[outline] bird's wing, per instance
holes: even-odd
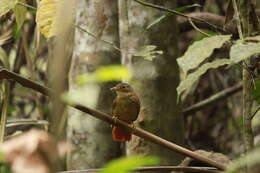
[[[114,99],[112,105],[112,116],[115,116],[114,113],[116,105],[117,99]]]
[[[140,111],[140,101],[137,95],[136,94],[132,94],[134,95],[131,95],[130,100],[131,98],[132,102],[134,105],[136,109],[135,108],[136,111],[135,113],[137,117]]]

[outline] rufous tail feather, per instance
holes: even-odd
[[[123,142],[132,140],[131,139],[131,132],[127,131],[125,128],[114,126],[112,130],[112,134],[113,140]]]

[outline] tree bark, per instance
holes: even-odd
[[[183,120],[180,111],[180,106],[176,101],[177,91],[176,93],[176,88],[179,82],[179,73],[176,61],[178,54],[178,27],[174,16],[167,18],[149,30],[144,32],[145,27],[161,15],[160,11],[147,7],[145,7],[133,1],[119,0],[119,19],[120,41],[120,45],[122,52],[122,63],[128,67],[131,70],[133,77],[130,82],[133,86],[140,97],[141,101],[141,111],[137,121],[137,125],[144,129],[156,134],[168,140],[182,145],[184,137],[183,132]],[[140,154],[154,155],[159,157],[162,165],[176,165],[183,157],[175,153],[148,142],[138,137],[134,136],[132,140],[127,145],[127,155]],[[158,56],[151,61],[138,57],[133,56],[134,52],[139,50],[144,45],[156,45],[158,49],[163,51],[163,55]],[[160,1],[150,0],[148,2],[161,5],[164,5],[171,9],[175,8],[175,1],[168,1],[164,0]]]
[[[78,89],[78,84],[74,81],[77,75],[88,72],[93,72],[100,65],[115,63],[120,61],[119,52],[109,45],[99,40],[101,38],[118,44],[118,23],[117,2],[113,0],[107,0],[103,1],[99,0],[78,0],[77,11],[76,24],[97,36],[96,38],[89,35],[79,30],[78,29],[75,35],[75,47],[72,70],[71,71],[70,90]],[[70,109],[68,120],[68,137],[74,144],[75,148],[68,158],[68,169],[100,168],[111,159],[115,158],[119,153],[119,148],[118,143],[112,142],[111,129],[109,125],[101,121],[90,116],[82,115],[85,114],[74,109]],[[97,108],[106,112],[110,112],[112,101],[112,94],[109,89],[113,84],[111,83],[107,83],[101,85],[97,103]]]

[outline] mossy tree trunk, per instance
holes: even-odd
[[[119,148],[118,144],[111,140],[111,128],[108,124],[74,109],[70,109],[68,120],[68,137],[72,142],[74,144],[75,148],[68,158],[68,169],[101,168],[105,163],[114,158],[119,154]],[[88,72],[92,72],[101,65],[120,63],[120,57],[119,52],[107,44],[99,40],[99,38],[95,38],[77,29],[75,36],[75,45],[72,69],[71,71],[70,90],[78,89],[78,85],[75,80],[77,75]],[[104,1],[98,0],[79,0],[77,6],[76,24],[92,33],[93,34],[104,39],[118,44],[118,23],[117,2],[113,0],[108,0]],[[109,88],[115,84],[107,83],[101,86],[98,99],[97,108],[98,109],[105,112],[110,113],[112,102],[112,94]]]
[[[122,50],[122,63],[128,67],[133,72],[133,78],[131,82],[141,99],[141,111],[136,124],[142,128],[151,132],[163,138],[178,144],[183,145],[184,136],[183,133],[183,119],[180,110],[180,106],[176,101],[177,91],[176,93],[176,88],[179,82],[179,73],[176,61],[178,54],[178,26],[174,16],[169,17],[147,31],[144,30],[149,24],[164,13],[152,8],[143,6],[133,1],[119,0],[119,19],[120,41],[120,46]],[[138,137],[134,136],[131,142],[127,143],[127,155],[140,154],[154,155],[159,157],[162,165],[177,165],[183,157],[176,153],[144,140]],[[157,49],[163,51],[163,55],[158,56],[151,61],[138,57],[133,56],[133,52],[137,51],[142,47],[148,45],[153,45],[157,46]],[[149,0],[150,3],[166,6],[171,9],[175,8],[176,1],[169,1],[165,0],[159,1],[153,0]]]

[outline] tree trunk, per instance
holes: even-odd
[[[88,72],[93,72],[100,65],[115,63],[120,61],[119,52],[109,45],[99,40],[99,38],[113,42],[117,44],[118,42],[118,26],[117,5],[116,1],[112,0],[100,1],[102,0],[78,0],[77,11],[76,24],[100,38],[93,37],[79,30],[78,29],[75,35],[75,46],[70,84],[70,90],[78,89],[78,84],[74,81],[77,75]],[[113,142],[111,136],[111,129],[109,125],[97,119],[82,113],[74,109],[70,109],[68,120],[68,138],[72,141],[75,146],[75,149],[68,158],[68,168],[71,169],[98,168],[103,166],[103,164],[116,157],[119,153],[119,148],[118,143]],[[112,101],[112,94],[109,89],[114,84],[110,83],[106,83],[101,86],[98,99],[97,109],[110,113]]]
[[[180,110],[180,106],[176,101],[177,91],[176,93],[176,88],[179,82],[179,73],[176,61],[178,54],[178,27],[174,16],[169,17],[157,24],[147,31],[145,31],[145,28],[158,17],[164,14],[158,10],[143,6],[133,1],[119,0],[119,16],[120,44],[122,51],[122,63],[128,67],[133,72],[133,78],[131,82],[141,99],[141,111],[137,121],[137,125],[144,129],[175,143],[182,145],[184,140],[183,129],[183,119]],[[157,156],[161,159],[161,164],[166,165],[176,165],[183,157],[178,154],[156,145],[150,143],[138,137],[134,136],[132,140],[127,145],[127,154],[144,154]],[[133,56],[133,52],[138,51],[141,47],[147,45],[156,45],[158,50],[162,50],[163,54],[150,61],[142,58]],[[175,1],[168,1],[164,0],[160,1],[150,0],[148,2],[166,6],[172,9],[175,7]]]

